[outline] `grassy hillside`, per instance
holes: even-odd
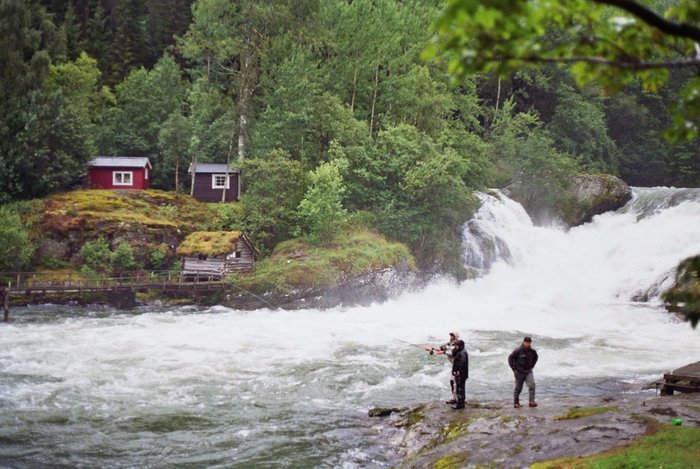
[[[166,259],[172,261],[175,257],[175,249],[185,236],[191,232],[210,226],[215,221],[215,213],[207,206],[186,195],[154,190],[138,191],[80,190],[53,195],[30,203],[30,208],[26,211],[25,218],[37,247],[37,259],[39,264],[49,265],[63,262],[80,263],[79,254],[83,245],[100,237],[104,238],[113,249],[122,241],[130,245],[140,265],[148,266],[150,254],[155,250],[163,251]]]
[[[326,288],[338,286],[346,278],[393,266],[404,266],[412,271],[416,269],[415,260],[405,245],[387,241],[383,236],[367,230],[356,230],[339,235],[332,244],[324,246],[314,246],[300,239],[290,240],[278,244],[270,257],[258,262],[252,274],[238,278],[237,283],[240,287],[258,293],[268,291],[282,293],[301,288]]]

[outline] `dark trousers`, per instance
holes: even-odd
[[[455,376],[454,380],[456,388],[457,400],[457,406],[462,408],[465,404],[465,389],[467,377]]]
[[[535,402],[535,385],[534,376],[532,371],[525,373],[514,371],[515,380],[514,403],[519,403],[519,397],[522,390],[524,384],[527,384],[529,391],[529,402]]]

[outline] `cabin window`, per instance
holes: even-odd
[[[212,189],[229,189],[229,179],[227,174],[212,174]]]
[[[242,255],[241,251],[235,251],[233,257],[236,259],[240,259],[241,257],[241,253]]]
[[[207,260],[208,256],[204,254],[198,254],[198,260],[203,261],[203,260]]]
[[[133,185],[133,171],[124,171],[118,172],[114,171],[113,174],[113,185],[129,186]]]

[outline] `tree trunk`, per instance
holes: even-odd
[[[190,196],[193,196],[194,192],[195,177],[196,171],[197,160],[196,155],[193,155],[191,166],[192,168],[191,181]]]
[[[238,137],[237,154],[239,162],[245,157],[247,141],[248,124],[247,109],[248,104],[253,92],[253,85],[255,70],[253,69],[254,57],[252,57],[252,52],[248,51],[243,59],[240,77],[239,95],[238,104]]]
[[[179,192],[180,183],[179,178],[180,157],[180,153],[176,153],[175,172],[175,192]]]
[[[502,78],[498,77],[497,86],[497,93],[495,109],[498,110],[500,104],[501,86],[501,79]]]
[[[222,203],[226,201],[226,195],[230,177],[228,172],[230,167],[230,162],[233,149],[233,142],[235,134],[236,128],[233,124],[231,134],[229,140],[226,165],[227,169],[226,176],[226,182],[222,191],[222,197],[221,201]],[[240,134],[239,136],[239,143],[240,141]]]
[[[356,95],[356,89],[358,70],[356,69],[354,70],[353,79],[352,95],[351,100],[351,112],[355,113],[354,112],[354,107]]]
[[[373,97],[371,107],[371,114],[370,118],[369,131],[370,135],[372,134],[374,126],[375,109],[377,96],[378,92],[379,74],[379,70],[380,66],[378,63],[375,69],[374,84]]]

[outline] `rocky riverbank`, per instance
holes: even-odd
[[[562,458],[583,457],[626,446],[638,439],[671,424],[673,419],[680,419],[683,426],[700,428],[700,394],[692,394],[658,397],[651,393],[623,394],[606,397],[575,397],[543,399],[536,408],[514,409],[509,399],[480,402],[468,401],[465,410],[454,410],[442,402],[432,402],[392,412],[388,417],[377,417],[376,430],[381,437],[389,439],[402,461],[400,467],[411,468],[471,468],[478,467],[501,468],[515,468],[528,467],[535,463]]]

